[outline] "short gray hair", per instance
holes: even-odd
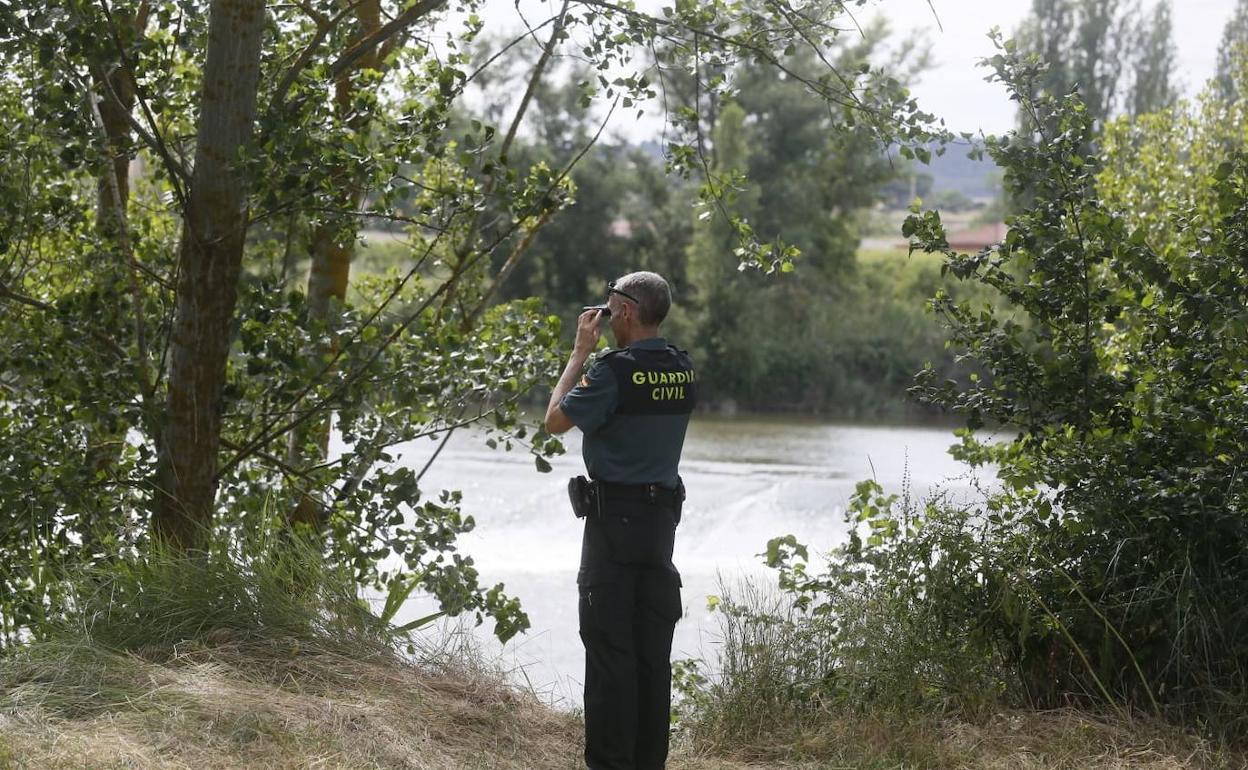
[[[627,274],[615,282],[615,287],[638,299],[640,323],[646,326],[656,326],[664,320],[671,306],[671,291],[668,282],[657,273],[646,271],[638,271]]]

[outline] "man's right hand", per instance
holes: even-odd
[[[584,311],[578,318],[576,336],[573,351],[558,382],[553,390],[544,421],[546,430],[552,434],[560,434],[572,428],[574,424],[563,412],[559,405],[561,400],[574,386],[585,362],[596,346],[601,333],[599,326],[599,309]]]
[[[596,309],[585,310],[578,318],[576,337],[574,345],[574,354],[587,356],[596,348],[601,332],[599,322],[600,310]]]

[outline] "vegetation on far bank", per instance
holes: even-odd
[[[866,419],[937,421],[943,419],[940,410],[918,403],[906,395],[916,373],[929,363],[948,376],[956,376],[953,352],[944,348],[945,334],[924,305],[940,289],[960,298],[990,297],[991,291],[959,285],[950,277],[942,277],[940,256],[917,252],[910,254],[903,248],[858,249],[838,280],[838,298],[828,303],[824,319],[811,332],[818,344],[793,343],[782,330],[785,322],[761,323],[756,332],[755,349],[741,353],[740,368],[757,372],[760,379],[744,391],[712,385],[699,394],[699,410],[706,413],[757,413],[808,415],[852,421]],[[373,267],[383,272],[403,247],[380,237],[362,250],[362,273]],[[674,343],[694,347],[697,333],[685,323],[686,309],[677,308],[668,336]],[[532,397],[534,404],[545,404],[540,388]],[[764,314],[761,303],[752,313]],[[733,358],[722,363],[730,367]]]

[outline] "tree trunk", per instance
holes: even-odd
[[[157,537],[183,549],[196,547],[211,522],[217,482],[215,477],[230,326],[234,310],[247,222],[244,176],[239,166],[241,151],[251,137],[254,123],[265,6],[263,0],[213,0],[210,12],[207,54],[201,93],[196,155],[180,246],[176,310],[171,334],[168,406],[157,472],[157,495],[152,526]]]
[[[309,323],[328,320],[334,299],[344,303],[349,281],[350,268],[355,249],[355,232],[359,222],[354,220],[344,232],[332,222],[320,225],[314,232],[310,251],[311,263],[307,289],[307,319]],[[287,463],[296,468],[322,462],[327,456],[331,417],[327,414],[292,430],[288,437]],[[337,76],[335,84],[335,105],[339,117],[346,119],[353,132],[366,132],[371,118],[365,113],[351,114],[355,86],[351,79],[358,69],[376,69],[381,67],[382,54],[375,48],[359,58],[353,66]],[[292,525],[307,525],[319,531],[324,523],[325,509],[316,496],[320,490],[299,489],[288,519]],[[357,31],[351,45],[355,45],[381,29],[380,0],[364,0],[356,7]],[[354,211],[364,197],[352,182],[347,182],[334,201],[334,207],[341,211]],[[336,353],[337,342],[332,338],[327,349],[318,346],[307,352],[312,356]],[[354,176],[345,168],[340,177],[350,179]],[[316,447],[310,454],[306,450],[309,443]]]
[[[97,231],[104,239],[115,240],[119,223],[119,212],[125,212],[129,194],[129,146],[132,133],[127,116],[134,107],[135,97],[132,80],[123,68],[116,68],[111,73],[101,74],[96,78],[96,88],[100,96],[99,109],[106,149],[111,161],[111,172],[106,166],[97,177]]]
[[[97,195],[96,232],[103,248],[102,262],[91,267],[95,290],[100,291],[110,304],[120,305],[122,301],[121,280],[129,277],[136,348],[135,359],[136,389],[145,401],[150,396],[146,357],[145,320],[142,316],[141,295],[135,274],[132,242],[128,229],[127,209],[130,191],[130,168],[132,133],[129,117],[136,101],[136,90],[130,71],[117,56],[91,67],[94,94],[88,106],[106,160],[96,178]],[[113,429],[96,422],[90,428],[85,461],[94,476],[109,473],[122,454],[128,425]],[[120,38],[143,37],[149,11],[145,4],[133,14],[118,9],[114,17]],[[101,332],[123,343],[122,324],[119,316],[112,325],[101,325]]]
[[[350,266],[354,253],[354,238],[334,239],[334,227],[322,224],[314,232],[311,253],[311,268],[308,281],[307,317],[309,322],[328,319],[333,300],[344,302],[349,279]],[[330,415],[326,414],[293,429],[288,436],[287,462],[291,467],[300,468],[323,461],[327,456],[330,431]],[[325,508],[316,495],[320,490],[299,489],[287,519],[293,525],[303,524],[320,531],[325,517]],[[328,347],[316,346],[306,353],[311,356],[337,353],[337,340],[331,337]],[[316,448],[308,452],[307,447],[311,442]],[[357,200],[352,200],[350,205],[358,205]]]

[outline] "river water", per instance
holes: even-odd
[[[723,579],[730,583],[746,576],[775,581],[758,556],[772,536],[792,534],[816,552],[844,543],[848,529],[843,513],[857,481],[874,477],[890,492],[900,492],[907,472],[913,494],[919,499],[937,487],[954,497],[974,495],[964,467],[946,453],[954,439],[949,428],[842,424],[770,417],[710,417],[694,415],[680,466],[689,493],[677,537],[674,561],[682,574],[685,615],[677,627],[672,658],[698,657],[714,662],[718,621],[705,602]],[[575,577],[580,555],[581,523],[572,516],[566,496],[566,479],[582,472],[579,431],[573,430],[564,438],[568,453],[553,460],[554,472],[540,475],[527,452],[490,450],[477,435],[465,430],[454,435],[421,482],[427,496],[442,488],[462,490],[464,511],[476,518],[477,529],[460,539],[461,551],[473,557],[485,586],[501,581],[528,613],[533,628],[502,647],[492,638],[490,621],[470,631],[486,655],[511,673],[512,677],[556,705],[573,706],[580,704],[584,657],[577,634]],[[421,441],[399,447],[399,462],[419,470],[433,453],[437,443]],[[409,601],[397,622],[422,616],[437,608],[426,596]],[[446,625],[428,633],[450,633]]]

